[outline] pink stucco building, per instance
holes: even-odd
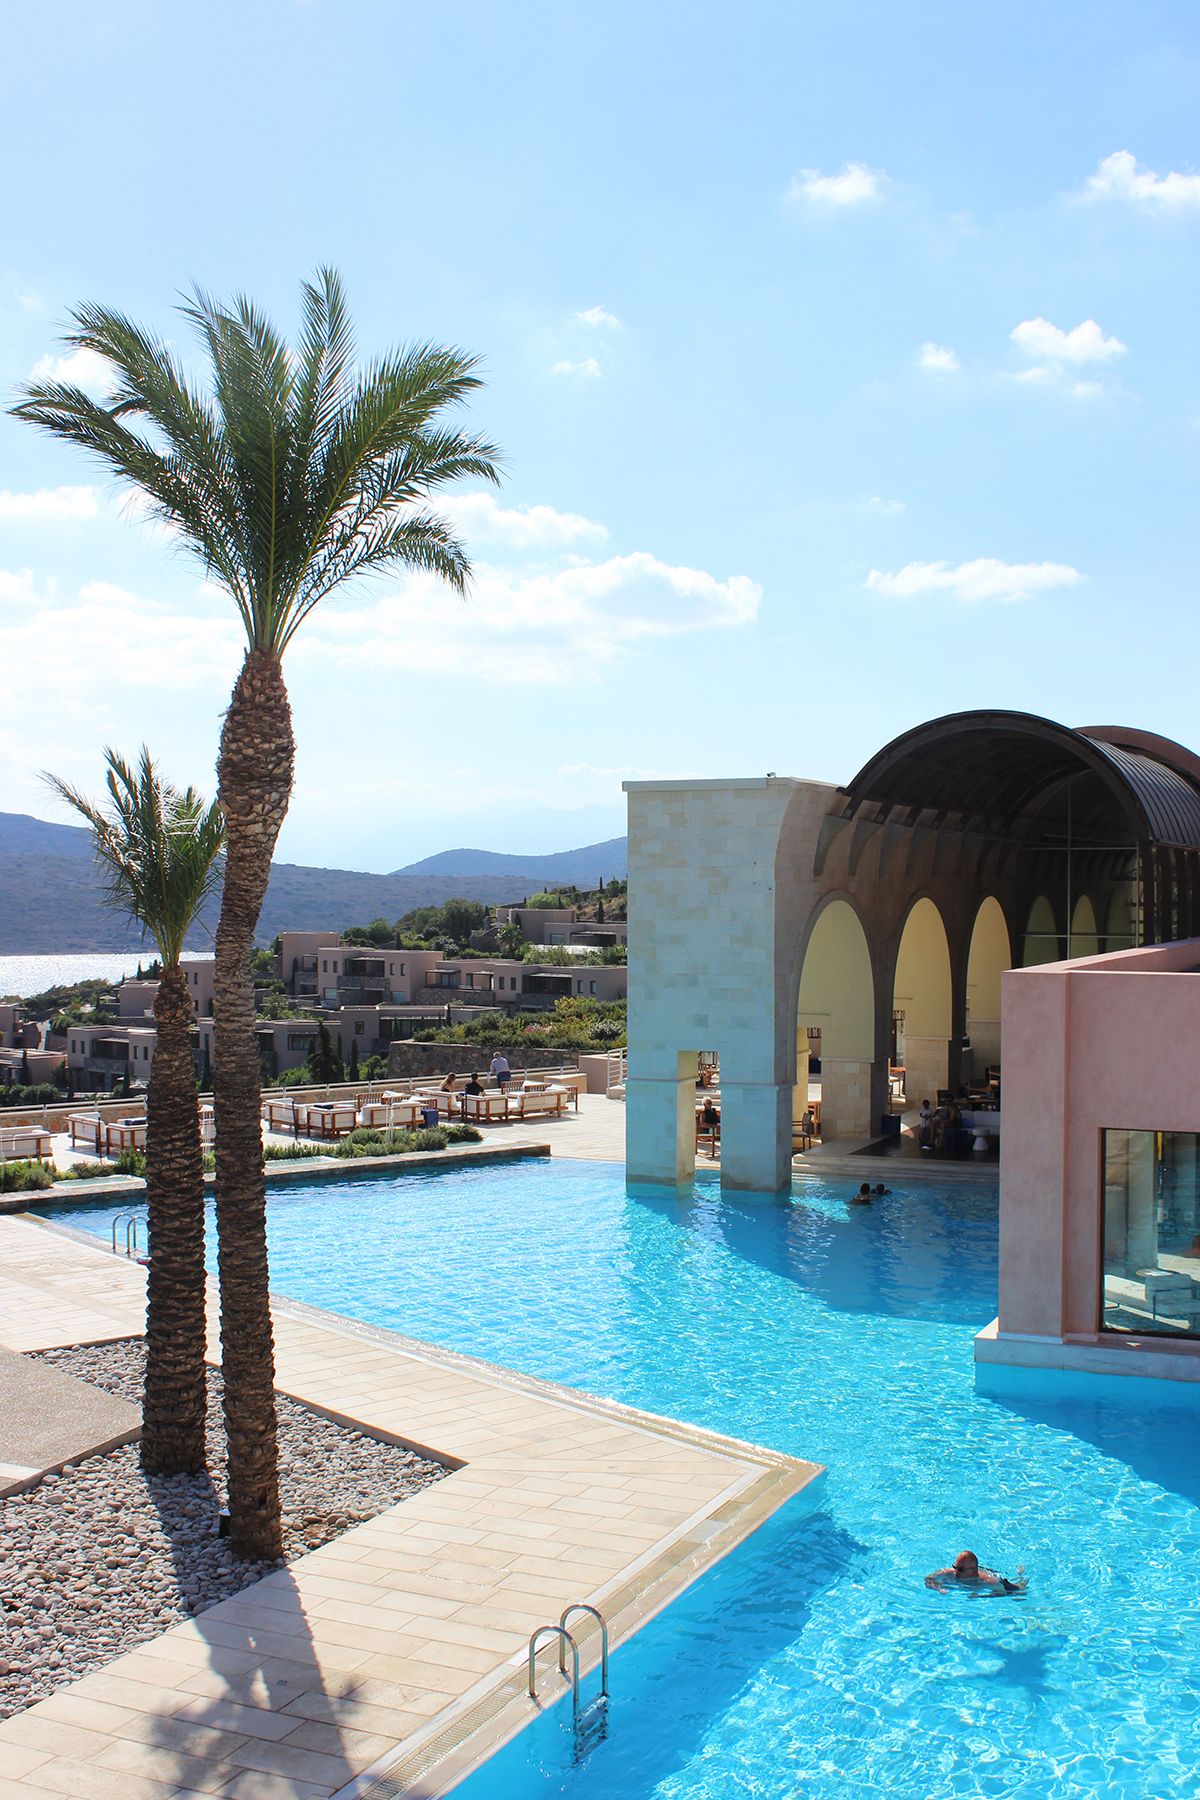
[[[1000,1396],[1033,1386],[1028,1371],[1200,1381],[1200,938],[1010,971],[1001,976],[1005,1127],[1000,1196],[999,1315],[976,1340],[977,1385]]]

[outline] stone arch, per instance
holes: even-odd
[[[910,904],[897,951],[892,987],[893,1013],[904,1012],[903,1039],[896,1045],[906,1069],[906,1095],[910,1104],[918,1104],[949,1084],[950,1047],[953,1034],[953,985],[949,944],[941,912],[933,900],[923,895]]]
[[[1099,954],[1099,940],[1095,910],[1088,894],[1081,894],[1075,904],[1071,920],[1069,954],[1072,959]]]
[[[1061,949],[1058,937],[1058,927],[1053,908],[1048,896],[1043,893],[1036,897],[1030,908],[1023,945],[1022,966],[1031,966],[1060,960]]]
[[[1011,944],[1007,921],[999,901],[993,896],[986,896],[978,908],[972,931],[967,967],[967,1017],[971,1046],[974,1078],[981,1078],[987,1066],[1001,1062],[1001,974],[1012,967]]]
[[[807,1085],[807,1030],[811,1024],[821,1030],[822,1137],[828,1139],[837,1136],[867,1136],[871,1134],[875,1037],[875,986],[867,936],[857,910],[847,896],[837,893],[826,896],[810,915],[799,963],[795,1019],[798,1045],[796,1099]]]

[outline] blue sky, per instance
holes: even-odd
[[[342,270],[365,354],[416,337],[454,342],[483,356],[486,382],[468,417],[505,451],[504,492],[450,498],[478,569],[467,607],[426,581],[379,581],[326,603],[286,657],[299,745],[296,792],[278,853],[290,860],[387,870],[453,844],[548,852],[622,831],[621,777],[777,772],[845,781],[881,743],[928,716],[977,705],[1031,709],[1076,724],[1121,721],[1200,744],[1196,707],[1200,377],[1196,317],[1200,208],[1200,25],[1192,5],[800,5],[418,6],[260,0],[190,9],[51,3],[9,18],[0,297],[0,380],[6,389],[54,361],[67,307],[86,298],[116,305],[186,347],[174,301],[193,280],[222,295],[245,289],[293,330],[299,281],[325,260]],[[0,807],[57,817],[36,771],[98,785],[103,744],[150,745],[173,775],[211,789],[219,719],[241,656],[232,607],[79,456],[6,418],[0,421]]]

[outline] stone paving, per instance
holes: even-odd
[[[275,1307],[278,1387],[319,1412],[457,1466],[437,1484],[0,1725],[0,1800],[33,1800],[49,1791],[102,1800],[161,1800],[203,1793],[245,1800],[314,1800],[375,1779],[387,1793],[433,1793],[533,1710],[522,1696],[522,1660],[529,1632],[576,1599],[600,1606],[619,1640],[820,1473],[819,1468],[297,1305],[279,1301]],[[16,1350],[128,1336],[141,1329],[144,1270],[28,1217],[1,1217],[0,1338]],[[614,1122],[606,1113],[586,1152],[591,1157]],[[561,1691],[548,1650],[544,1692]],[[594,1634],[581,1634],[587,1665],[598,1652]],[[623,1127],[623,1107],[596,1097]]]
[[[0,1497],[29,1485],[46,1472],[61,1469],[66,1463],[129,1443],[140,1435],[141,1412],[128,1401],[15,1352],[0,1348]]]

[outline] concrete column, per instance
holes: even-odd
[[[692,1183],[695,1169],[695,1111],[697,1068],[697,1052],[677,1052],[677,1068],[674,1077],[663,1074],[628,1076],[626,1083],[626,1127],[627,1149],[626,1178],[631,1183],[679,1187]]]
[[[721,1185],[726,1189],[774,1194],[791,1185],[793,1086],[791,1082],[778,1083],[727,1082],[723,1077],[721,1089]]]
[[[906,1096],[909,1107],[919,1106],[926,1097],[935,1105],[937,1091],[950,1086],[950,1041],[943,1037],[918,1037],[905,1033]]]
[[[823,1142],[836,1138],[865,1138],[879,1136],[879,1117],[889,1109],[888,1057],[873,1060],[821,1057],[821,1133]]]

